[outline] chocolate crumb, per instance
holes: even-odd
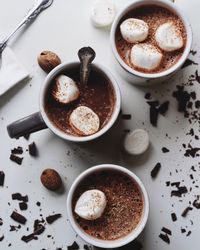
[[[191,235],[191,231],[188,231],[188,234],[187,232],[186,237],[189,237],[187,236]]]
[[[194,200],[193,205],[195,208],[200,209],[200,202],[199,197],[198,195],[196,200]]]
[[[87,245],[85,245],[83,246],[84,250],[92,250],[92,247]]]
[[[162,151],[163,153],[167,153],[171,151],[165,147],[162,147]]]
[[[37,206],[41,206],[41,204],[38,200],[36,203]]]
[[[170,186],[170,181],[167,181],[166,184],[167,187]]]
[[[0,236],[0,242],[3,241],[4,237],[4,235]]]
[[[24,202],[20,202],[19,204],[20,210],[27,210],[28,206],[27,207],[27,203]]]
[[[161,167],[161,163],[157,163],[153,169],[152,169],[151,173],[151,177],[154,178],[158,175],[159,172]]]
[[[27,195],[23,196],[19,193],[13,193],[12,195],[12,199],[15,200],[26,202],[28,202],[28,196]]]
[[[27,243],[32,240],[36,240],[39,238],[33,234],[35,233],[32,233],[32,234],[25,236],[26,235],[22,236],[21,240]]]
[[[192,60],[188,58],[182,66],[181,69],[182,69],[191,65],[198,65],[198,63],[197,63]]]
[[[79,250],[80,249],[78,244],[74,241],[72,245],[67,247],[68,250]]]
[[[164,227],[160,230],[163,232],[169,235],[173,235],[172,234],[171,230]]]
[[[4,186],[5,174],[3,171],[0,171],[0,186]]]
[[[12,225],[10,225],[10,231],[9,229],[10,232],[15,231],[19,231],[17,230],[21,228],[21,225],[16,226]]]
[[[182,212],[181,216],[183,217],[186,217],[189,211],[190,211],[194,208],[190,207],[188,207]]]
[[[191,50],[190,53],[191,54],[194,56],[195,54],[196,56],[197,51],[193,50]]]
[[[173,222],[177,221],[177,217],[175,213],[172,213],[171,216]]]
[[[151,93],[146,93],[144,97],[144,98],[148,100],[151,99]]]
[[[10,155],[10,160],[18,164],[19,165],[21,165],[23,160],[23,157],[19,157],[13,154]]]
[[[4,225],[3,224],[3,221],[1,217],[0,219],[0,226]]]
[[[28,149],[29,147],[29,154],[32,156],[37,156],[38,153],[37,148],[35,142],[34,142],[30,144],[29,143]]]
[[[181,228],[181,233],[185,233],[187,231],[183,228]]]
[[[162,239],[165,243],[170,244],[170,240],[167,234],[161,234],[160,233],[159,238]]]
[[[48,224],[51,224],[62,216],[61,214],[53,214],[55,215],[51,215],[47,217],[46,216],[46,220]]]
[[[23,148],[19,146],[18,147],[11,150],[11,153],[14,154],[22,154],[23,152]]]
[[[24,216],[14,211],[13,212],[10,217],[17,222],[23,224],[25,224],[27,220]]]
[[[132,114],[123,114],[122,113],[121,118],[125,120],[130,120],[132,116],[130,115]]]

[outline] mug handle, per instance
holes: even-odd
[[[18,138],[36,132],[40,130],[46,129],[47,127],[46,123],[44,121],[40,112],[36,112],[36,113],[18,120],[8,125],[7,128],[8,133],[11,138]]]

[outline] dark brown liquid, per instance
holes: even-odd
[[[94,237],[104,240],[115,240],[119,238],[123,237],[127,235],[134,230],[140,221],[143,211],[143,197],[141,192],[137,184],[129,177],[121,172],[109,170],[105,170],[92,174],[84,179],[79,185],[75,191],[72,204],[74,210],[76,202],[81,195],[83,193],[88,190],[95,189],[100,190],[105,193],[107,200],[107,205],[103,214],[102,217],[96,220],[92,221],[85,220],[81,218],[74,212],[74,216],[77,222],[82,229],[88,234]]]
[[[183,23],[181,19],[174,13],[165,8],[154,5],[144,5],[146,6],[139,7],[131,11],[124,16],[119,23],[116,33],[116,46],[119,54],[125,63],[129,66],[134,69],[145,73],[145,70],[139,69],[131,64],[130,57],[130,53],[131,49],[134,44],[129,43],[124,40],[120,32],[120,26],[123,21],[128,18],[135,18],[140,19],[144,21],[148,24],[149,28],[149,34],[146,40],[144,41],[153,45],[159,50],[160,50],[155,40],[155,33],[158,27],[164,23],[172,21],[176,25],[177,29],[182,35],[184,42],[184,47],[179,50],[172,52],[166,52],[162,51],[164,57],[162,63],[160,67],[148,73],[157,73],[165,71],[170,68],[177,63],[177,62],[181,57],[184,51],[187,38],[186,31]]]
[[[57,127],[64,132],[71,135],[80,136],[72,128],[69,123],[69,118],[71,113],[76,107],[81,106],[86,106],[90,108],[99,116],[100,122],[100,129],[104,127],[107,123],[112,115],[115,103],[115,94],[112,85],[109,80],[102,72],[98,71],[93,67],[87,85],[81,85],[79,79],[79,66],[76,66],[61,73],[71,78],[76,82],[78,86],[80,91],[80,95],[79,99],[71,104],[63,105],[56,102],[52,95],[52,90],[56,81],[52,81],[48,90],[45,97],[45,110],[49,118],[53,123]]]

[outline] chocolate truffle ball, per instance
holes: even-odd
[[[59,189],[62,185],[62,181],[60,176],[58,172],[53,169],[45,169],[42,173],[40,178],[43,185],[48,189],[54,191]]]

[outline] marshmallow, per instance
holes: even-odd
[[[161,25],[160,25],[155,34],[155,38],[158,45],[161,49],[168,52],[177,50],[183,47],[184,43],[182,36],[180,32],[172,22],[168,22]]]
[[[147,70],[145,71],[150,71],[155,69],[159,66],[160,66],[163,56],[157,49],[157,48],[150,44],[145,43],[141,44],[137,44],[132,47],[130,57],[132,65],[140,69]]]
[[[53,97],[60,103],[65,104],[67,104],[79,98],[80,93],[78,88],[75,82],[70,78],[64,75],[61,75],[57,77],[55,81],[55,85],[52,92]]]
[[[120,29],[122,37],[128,42],[131,43],[135,43],[144,41],[147,38],[149,30],[148,24],[142,20],[133,18],[129,18],[122,22],[121,26],[120,24]]]
[[[115,6],[111,0],[98,0],[92,5],[91,19],[95,27],[106,27],[111,25],[114,19],[116,12]]]
[[[148,149],[149,145],[149,136],[147,132],[145,130],[141,129],[137,129],[127,134],[124,140],[124,148],[127,153],[134,155],[139,155],[143,153]]]
[[[93,220],[97,219],[101,217],[105,209],[107,202],[105,194],[101,191],[96,189],[92,190],[90,190],[83,193],[79,198],[75,206],[75,213],[81,217],[82,218],[88,220]]]
[[[86,135],[91,135],[95,133],[99,130],[100,125],[100,121],[98,115],[95,113],[89,108],[85,106],[78,106],[71,114],[69,120],[70,124],[72,127],[78,134],[88,136]]]

